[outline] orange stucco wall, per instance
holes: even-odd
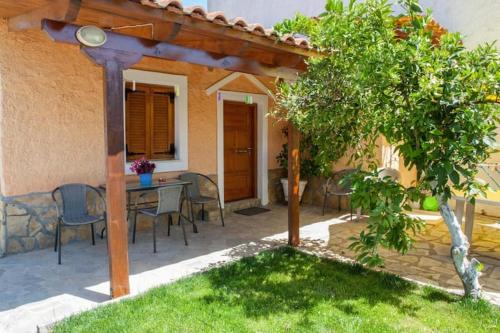
[[[104,127],[102,70],[81,54],[78,47],[51,42],[41,31],[9,33],[5,21],[0,20],[0,128],[0,185],[2,194],[7,196],[49,191],[58,185],[69,182],[83,182],[96,185],[104,182]],[[184,75],[188,76],[189,144],[189,169],[208,174],[216,174],[216,93],[208,97],[204,90],[231,73],[226,71],[150,58],[146,58],[133,68],[144,70]],[[280,126],[275,126],[273,120],[269,118],[269,169],[276,168],[275,156],[281,147],[282,141]],[[254,93],[262,93],[249,81],[242,77],[226,86],[224,90]],[[272,88],[274,79],[258,77],[267,87]]]

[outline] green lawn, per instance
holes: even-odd
[[[500,309],[486,302],[472,303],[431,288],[422,288],[392,275],[366,270],[359,266],[330,261],[301,253],[289,248],[266,252],[257,256],[187,278],[170,285],[154,289],[142,296],[107,306],[69,318],[55,327],[55,332],[371,332],[500,332]]]

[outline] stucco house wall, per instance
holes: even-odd
[[[18,32],[8,32],[6,21],[0,19],[0,125],[0,179],[1,203],[3,207],[0,211],[0,255],[47,247],[53,244],[55,212],[49,193],[53,188],[65,183],[78,182],[99,185],[105,182],[105,149],[102,69],[91,62],[76,46],[54,43],[40,31]],[[189,170],[215,176],[217,169],[217,93],[207,96],[205,89],[232,73],[228,71],[145,57],[134,69],[188,76],[188,132]],[[268,169],[278,169],[275,158],[284,140],[280,131],[281,127],[271,118],[266,118],[268,122]],[[222,88],[227,91],[263,94],[254,84],[243,76]],[[66,230],[63,235],[63,242],[89,237],[89,231],[85,228],[81,230]],[[265,77],[257,78],[271,90],[275,80]],[[154,175],[158,177],[175,177],[179,172]],[[135,176],[128,176],[128,180],[134,180]],[[269,108],[273,106],[269,97]]]

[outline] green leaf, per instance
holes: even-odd
[[[460,183],[460,177],[457,171],[453,170],[449,175],[450,179],[453,183],[455,185],[459,185]]]
[[[410,10],[413,12],[422,13],[423,11],[423,10],[419,3],[417,2],[419,1],[412,1],[412,3],[410,5]]]

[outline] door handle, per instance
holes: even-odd
[[[240,154],[250,154],[253,150],[253,148],[248,147],[250,148],[245,148],[235,149],[235,153]]]

